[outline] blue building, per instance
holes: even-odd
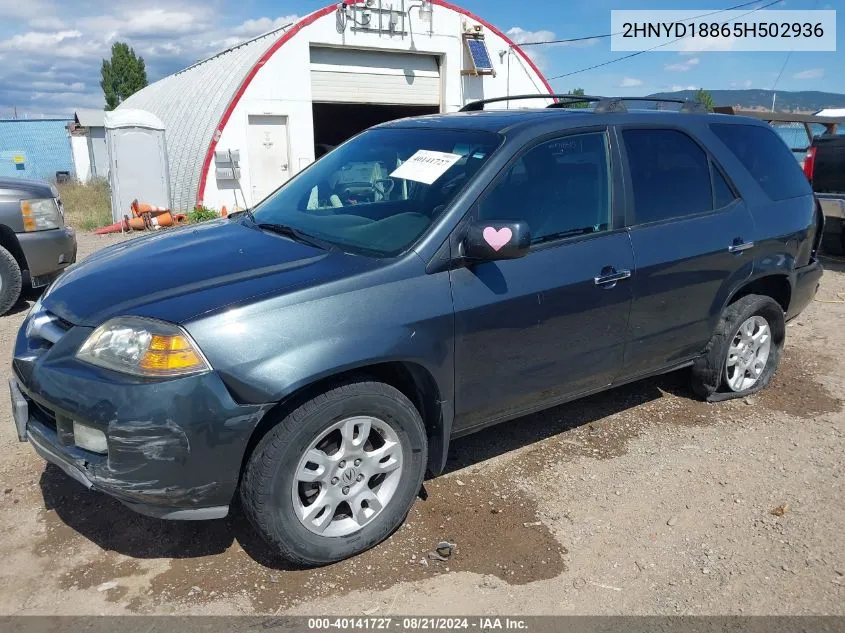
[[[66,127],[70,120],[63,119],[28,119],[6,120],[0,119],[0,177],[16,177],[54,181],[58,172],[67,172],[73,177],[74,168],[69,135]]]

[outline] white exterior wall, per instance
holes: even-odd
[[[72,155],[76,177],[81,183],[87,183],[91,177],[91,167],[87,136],[75,136],[71,135],[70,138]]]
[[[247,135],[248,116],[258,114],[283,115],[287,117],[289,140],[290,174],[294,174],[314,160],[314,144],[311,91],[310,47],[315,46],[330,46],[410,52],[439,56],[441,63],[441,112],[454,112],[470,101],[511,94],[548,94],[545,84],[517,51],[510,49],[510,43],[485,28],[483,32],[497,75],[463,76],[461,71],[468,62],[462,36],[464,23],[475,24],[469,18],[451,9],[434,4],[431,36],[427,23],[422,23],[415,8],[409,22],[414,34],[406,36],[356,32],[351,29],[351,19],[343,35],[337,31],[336,13],[332,12],[304,28],[276,51],[254,77],[233,112],[215,149],[240,151],[241,185],[249,203],[251,190]],[[239,191],[227,187],[218,189],[213,160],[205,179],[204,205],[220,210],[225,205],[231,211],[235,203],[235,190],[238,202],[242,207],[243,201]],[[526,102],[524,107],[537,107],[549,101]],[[508,107],[504,102],[491,107]]]

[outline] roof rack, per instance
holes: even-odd
[[[549,109],[557,109],[570,107],[576,103],[596,103],[593,112],[598,113],[621,113],[628,112],[625,101],[639,101],[659,103],[676,103],[681,105],[680,112],[707,112],[697,101],[686,99],[659,98],[653,97],[609,97],[588,95],[556,94],[543,95],[539,94],[528,95],[515,95],[503,97],[497,97],[470,102],[461,108],[459,112],[468,112],[483,111],[485,105],[498,102],[535,99],[555,99],[554,103],[545,107]]]

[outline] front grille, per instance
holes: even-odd
[[[73,420],[69,418],[58,414],[51,409],[27,397],[31,417],[38,421],[44,426],[56,433],[58,443],[65,446],[74,446]]]
[[[33,416],[46,426],[56,431],[56,416],[53,411],[30,399],[29,402],[31,412]]]
[[[70,329],[72,325],[55,315],[45,310],[43,310],[31,316],[26,332],[27,338],[42,344],[45,342],[51,346],[57,343],[66,332]]]

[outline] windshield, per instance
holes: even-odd
[[[341,146],[281,187],[253,210],[254,222],[264,225],[283,225],[352,252],[384,257],[398,255],[419,239],[502,142],[496,133],[463,130],[387,128],[369,130]]]

